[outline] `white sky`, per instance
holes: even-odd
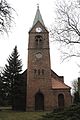
[[[18,16],[15,16],[15,20],[16,26],[14,26],[9,34],[9,36],[7,37],[4,36],[0,38],[1,39],[0,42],[0,66],[4,67],[4,66],[7,62],[6,60],[8,57],[12,52],[15,46],[16,45],[17,45],[19,54],[20,54],[20,59],[21,57],[23,65],[23,69],[24,71],[27,67],[27,55],[28,37],[28,32],[33,23],[34,18],[36,13],[37,7],[37,3],[39,3],[40,9],[41,14],[44,21],[45,25],[48,29],[50,28],[52,23],[54,22],[55,12],[54,5],[56,0],[22,0],[7,0],[10,5],[15,9],[18,14]],[[62,64],[60,58],[61,54],[58,49],[59,49],[55,43],[50,40],[51,62],[51,67],[57,74],[65,77],[65,84],[66,82],[69,86],[71,81],[79,76],[79,72],[78,74],[79,69],[76,64],[76,62],[75,60],[71,60],[68,62],[63,62]]]

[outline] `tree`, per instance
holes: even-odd
[[[2,74],[0,74],[0,106],[6,106],[8,103],[7,97],[7,93],[5,87],[6,89],[5,82],[4,84],[2,77],[3,79]]]
[[[56,21],[55,26],[52,30],[51,28],[51,34],[54,40],[55,41],[56,41],[60,42],[63,48],[62,50],[63,54],[63,60],[65,60],[65,59],[70,57],[70,58],[74,56],[75,57],[80,57],[80,3],[79,5],[80,1],[79,3],[78,0],[58,0],[56,6]]]
[[[3,84],[1,74],[0,75],[0,106],[4,105],[3,104],[3,90],[2,87],[3,89]]]
[[[73,93],[74,97],[73,95],[74,100],[73,98],[73,103],[78,104],[80,101],[80,99],[78,87],[78,81],[76,80],[75,79],[72,83]]]
[[[9,58],[7,60],[8,64],[5,65],[4,69],[2,75],[3,73],[3,82],[5,86],[4,88],[7,95],[7,100],[8,98],[9,102],[11,102],[13,110],[14,108],[15,103],[16,95],[21,93],[20,92],[19,90],[22,89],[18,87],[21,85],[21,81],[20,77],[19,77],[22,70],[22,62],[20,58],[19,60],[19,55],[17,50],[17,46],[16,45],[11,55],[9,55]]]
[[[4,32],[8,33],[14,20],[14,17],[12,16],[12,12],[15,11],[7,2],[6,0],[0,0],[0,33],[4,33]]]
[[[74,98],[73,103],[77,104],[80,103],[80,101],[79,92],[77,90],[74,94]]]
[[[72,82],[72,86],[73,92],[74,93],[78,91],[78,81],[77,80],[73,80]]]
[[[80,104],[76,104],[78,105],[73,105],[68,108],[67,108],[62,111],[54,112],[55,111],[51,112],[45,114],[47,115],[43,115],[41,119],[40,117],[40,120],[80,120]]]
[[[80,95],[80,78],[78,78],[78,87],[79,97]]]

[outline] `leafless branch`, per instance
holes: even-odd
[[[11,26],[14,21],[14,17],[12,16],[12,12],[15,11],[7,2],[6,0],[1,0],[0,3],[0,32],[4,33],[5,31],[8,35],[8,31],[10,30]]]
[[[64,52],[64,54],[63,52],[64,56],[62,60],[62,62],[68,59],[71,59],[71,57],[80,57],[80,55],[74,54],[69,54]]]
[[[77,92],[78,90],[78,82],[79,81],[76,80],[72,81],[72,83],[73,93]]]
[[[63,61],[68,58],[75,57],[80,57],[80,50],[79,52],[80,48],[80,6],[77,2],[73,1],[75,2],[71,1],[70,3],[70,1],[66,3],[65,1],[62,2],[61,0],[59,3],[59,0],[58,1],[58,4],[56,6],[56,12],[57,10],[56,15],[57,13],[56,22],[56,26],[53,27],[55,28],[50,30],[51,36],[53,39],[53,41],[59,42],[64,45],[70,46],[74,46],[73,47],[76,46],[75,48],[75,52],[70,53],[69,51],[68,54],[66,49],[66,53],[64,50],[63,54],[64,58]],[[69,47],[67,48],[71,50],[73,48],[71,47]],[[77,49],[76,50],[77,46],[78,44],[78,51],[76,51]]]

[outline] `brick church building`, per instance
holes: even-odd
[[[64,79],[63,76],[59,76],[52,70],[51,69],[50,56],[49,39],[49,33],[44,23],[38,6],[34,21],[32,27],[29,32],[28,52],[28,67],[26,71],[22,74],[22,79],[23,79],[28,82],[26,82],[26,111],[35,111],[49,110],[47,111],[52,110],[56,108],[61,108],[68,107],[70,104],[71,106],[71,95],[70,90],[71,88],[64,83]]]

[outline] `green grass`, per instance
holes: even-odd
[[[7,110],[3,110],[5,111],[0,111],[0,120],[37,120],[43,116],[41,115],[45,115],[47,113],[45,112],[16,112],[9,110],[11,111]]]

